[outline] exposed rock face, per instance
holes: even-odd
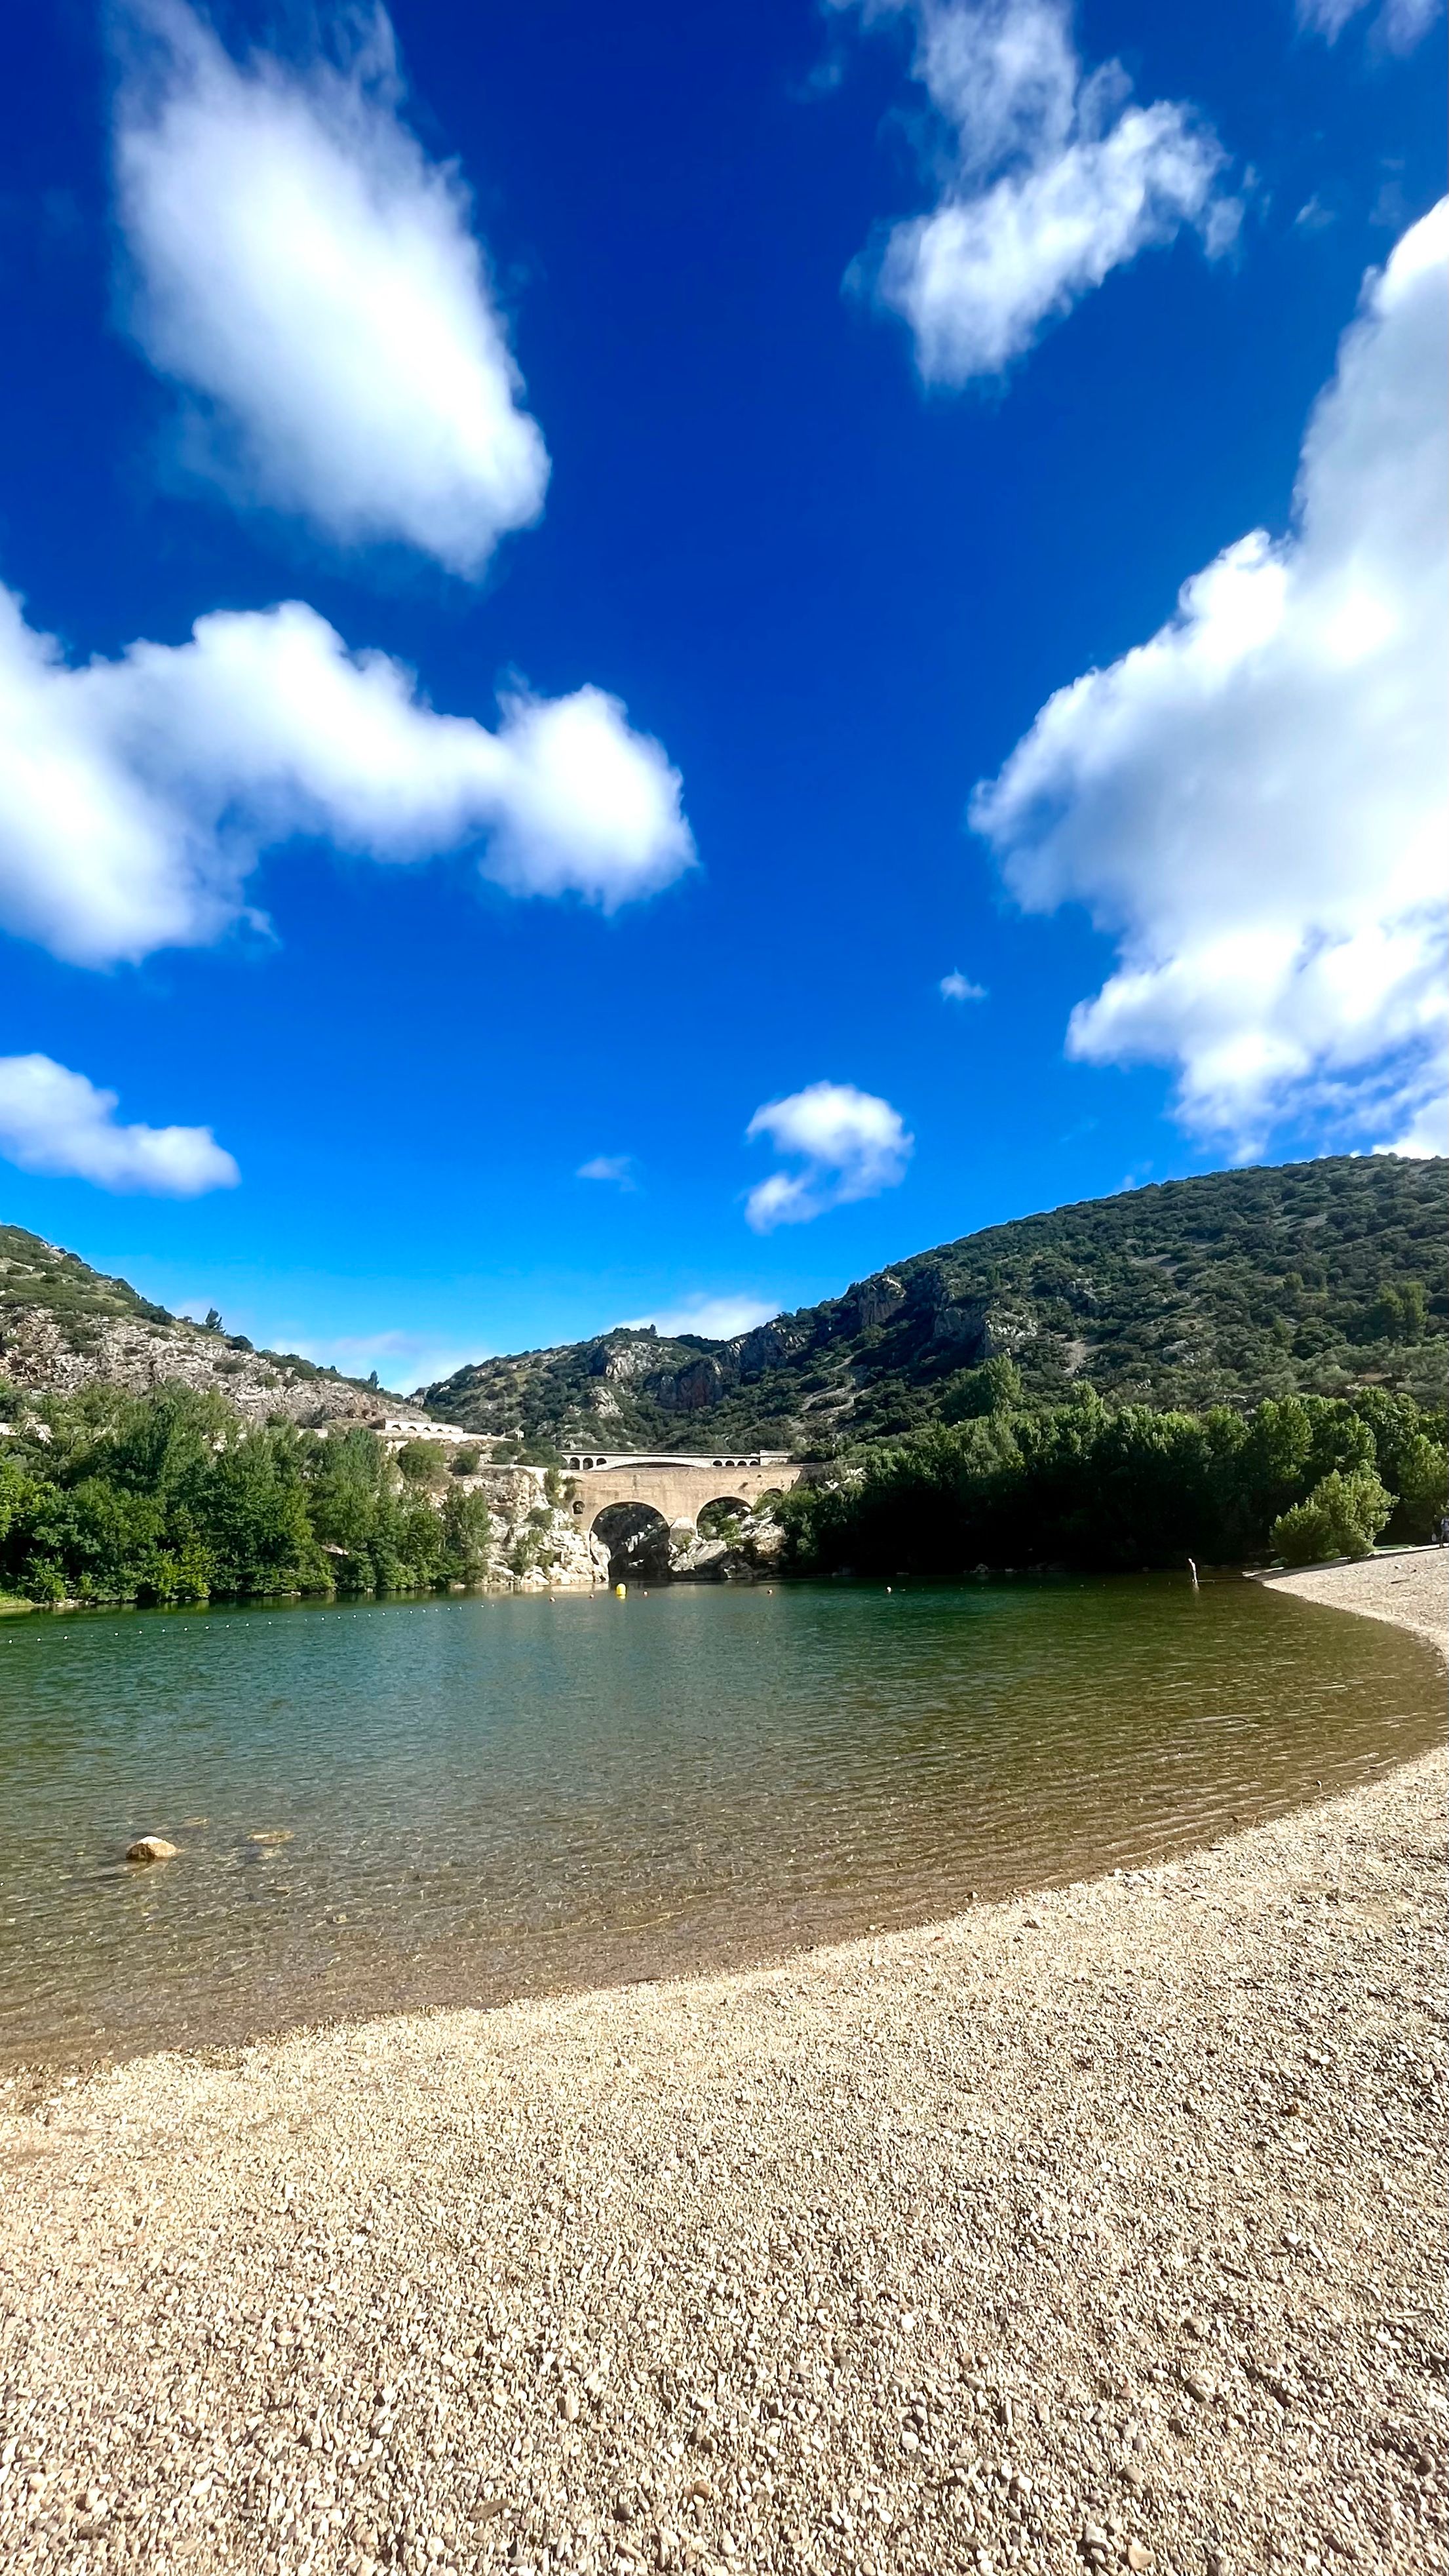
[[[237,1347],[224,1336],[174,1318],[165,1324],[122,1317],[89,1317],[68,1327],[42,1309],[10,1310],[0,1326],[0,1375],[28,1393],[70,1395],[93,1383],[113,1384],[140,1395],[174,1383],[219,1393],[245,1417],[258,1423],[276,1415],[297,1423],[366,1422],[379,1417],[384,1398],[371,1389],[321,1373],[305,1373],[286,1362]],[[420,1408],[387,1397],[388,1413],[415,1416],[421,1429],[426,1418]]]
[[[646,1377],[657,1368],[657,1335],[652,1327],[644,1330],[639,1336],[609,1335],[595,1346],[590,1359],[591,1373],[608,1379],[630,1383]]]
[[[672,1580],[703,1582],[754,1582],[775,1570],[784,1554],[785,1533],[778,1523],[763,1515],[744,1513],[728,1535],[711,1536],[695,1532],[682,1533],[669,1547],[669,1573]]]
[[[659,1512],[644,1504],[617,1503],[600,1512],[594,1524],[592,1544],[605,1552],[607,1581],[614,1582],[666,1583],[670,1580],[673,1549],[671,1527]]]
[[[963,1365],[983,1354],[987,1335],[985,1310],[978,1302],[964,1305],[943,1305],[934,1311],[931,1321],[931,1336],[933,1343],[949,1343],[959,1345]]]
[[[721,1357],[702,1357],[690,1366],[675,1373],[672,1379],[661,1382],[657,1389],[657,1400],[665,1402],[671,1410],[686,1412],[703,1410],[717,1404],[731,1381],[738,1382],[737,1371],[731,1371],[728,1360]]]
[[[609,1578],[609,1551],[605,1543],[580,1530],[567,1508],[548,1502],[546,1471],[530,1466],[489,1466],[456,1481],[467,1491],[481,1492],[488,1503],[491,1531],[490,1587],[527,1590],[564,1589],[593,1590],[606,1584]]]
[[[783,1364],[796,1352],[806,1347],[810,1339],[810,1334],[782,1317],[749,1331],[723,1346],[726,1350],[736,1354],[740,1383],[753,1383],[772,1369]]]
[[[982,1358],[1016,1357],[1035,1335],[1037,1328],[1035,1318],[1017,1308],[1001,1306],[991,1310],[985,1318],[982,1341]]]
[[[885,1273],[872,1280],[853,1286],[847,1293],[846,1304],[853,1304],[857,1330],[865,1330],[887,1323],[905,1301],[907,1292],[900,1278],[892,1273]]]

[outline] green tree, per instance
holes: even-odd
[[[1371,1554],[1374,1541],[1390,1516],[1392,1501],[1374,1470],[1361,1466],[1346,1473],[1336,1470],[1321,1480],[1306,1498],[1278,1517],[1270,1534],[1270,1544],[1286,1563],[1300,1565],[1337,1557],[1361,1558]]]
[[[469,1583],[481,1580],[489,1568],[491,1541],[491,1521],[486,1500],[480,1491],[465,1492],[456,1486],[444,1498],[441,1515],[442,1575],[448,1581]]]
[[[330,1588],[328,1571],[320,1553],[310,1517],[297,1446],[287,1435],[262,1430],[245,1433],[217,1454],[199,1502],[198,1520],[214,1561],[216,1590],[241,1596]]]
[[[1424,1543],[1437,1537],[1449,1508],[1449,1449],[1421,1432],[1400,1452],[1396,1473],[1397,1503],[1388,1533],[1411,1543]]]
[[[1363,1329],[1368,1338],[1402,1342],[1417,1342],[1423,1338],[1428,1320],[1427,1293],[1423,1282],[1416,1277],[1395,1282],[1385,1282],[1366,1312]]]
[[[411,1483],[429,1485],[440,1483],[447,1470],[447,1463],[441,1443],[414,1438],[402,1443],[396,1454],[396,1465],[402,1476]]]

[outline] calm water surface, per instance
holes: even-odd
[[[509,1996],[771,1956],[801,1943],[926,1919],[983,1896],[1141,1863],[1380,1772],[1435,1740],[1440,1686],[1430,1650],[1384,1625],[1317,1608],[1237,1578],[1203,1586],[1165,1577],[945,1590],[674,1588],[628,1599],[543,1597],[27,1618],[0,1623],[0,1781],[5,1800],[0,1915],[0,2058],[9,2063],[217,2040],[349,2012]],[[167,1867],[126,1867],[125,1844],[151,1831],[183,1847]]]

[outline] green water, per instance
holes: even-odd
[[[0,1784],[5,1798],[0,1943],[0,2058],[9,2064],[241,2037],[304,2020],[439,2001],[467,2002],[773,1956],[802,1943],[932,1918],[968,1899],[1142,1863],[1379,1772],[1434,1740],[1441,1686],[1429,1649],[1383,1625],[1314,1607],[1235,1577],[1202,1588],[1166,1578],[933,1590],[840,1587],[674,1588],[628,1599],[540,1596],[37,1618],[0,1623]],[[182,1846],[165,1867],[127,1867],[126,1843],[153,1831]]]

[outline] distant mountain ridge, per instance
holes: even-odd
[[[1445,1222],[1449,1160],[1370,1155],[1198,1175],[1015,1220],[905,1259],[825,1301],[724,1341],[621,1327],[586,1341],[482,1361],[416,1393],[431,1413],[487,1436],[554,1450],[761,1446],[817,1455],[983,1409],[990,1392],[989,1362],[1010,1360],[1028,1400],[1060,1401],[1085,1382],[1108,1400],[1190,1408],[1381,1383],[1442,1406],[1449,1358],[1449,1275]]]

